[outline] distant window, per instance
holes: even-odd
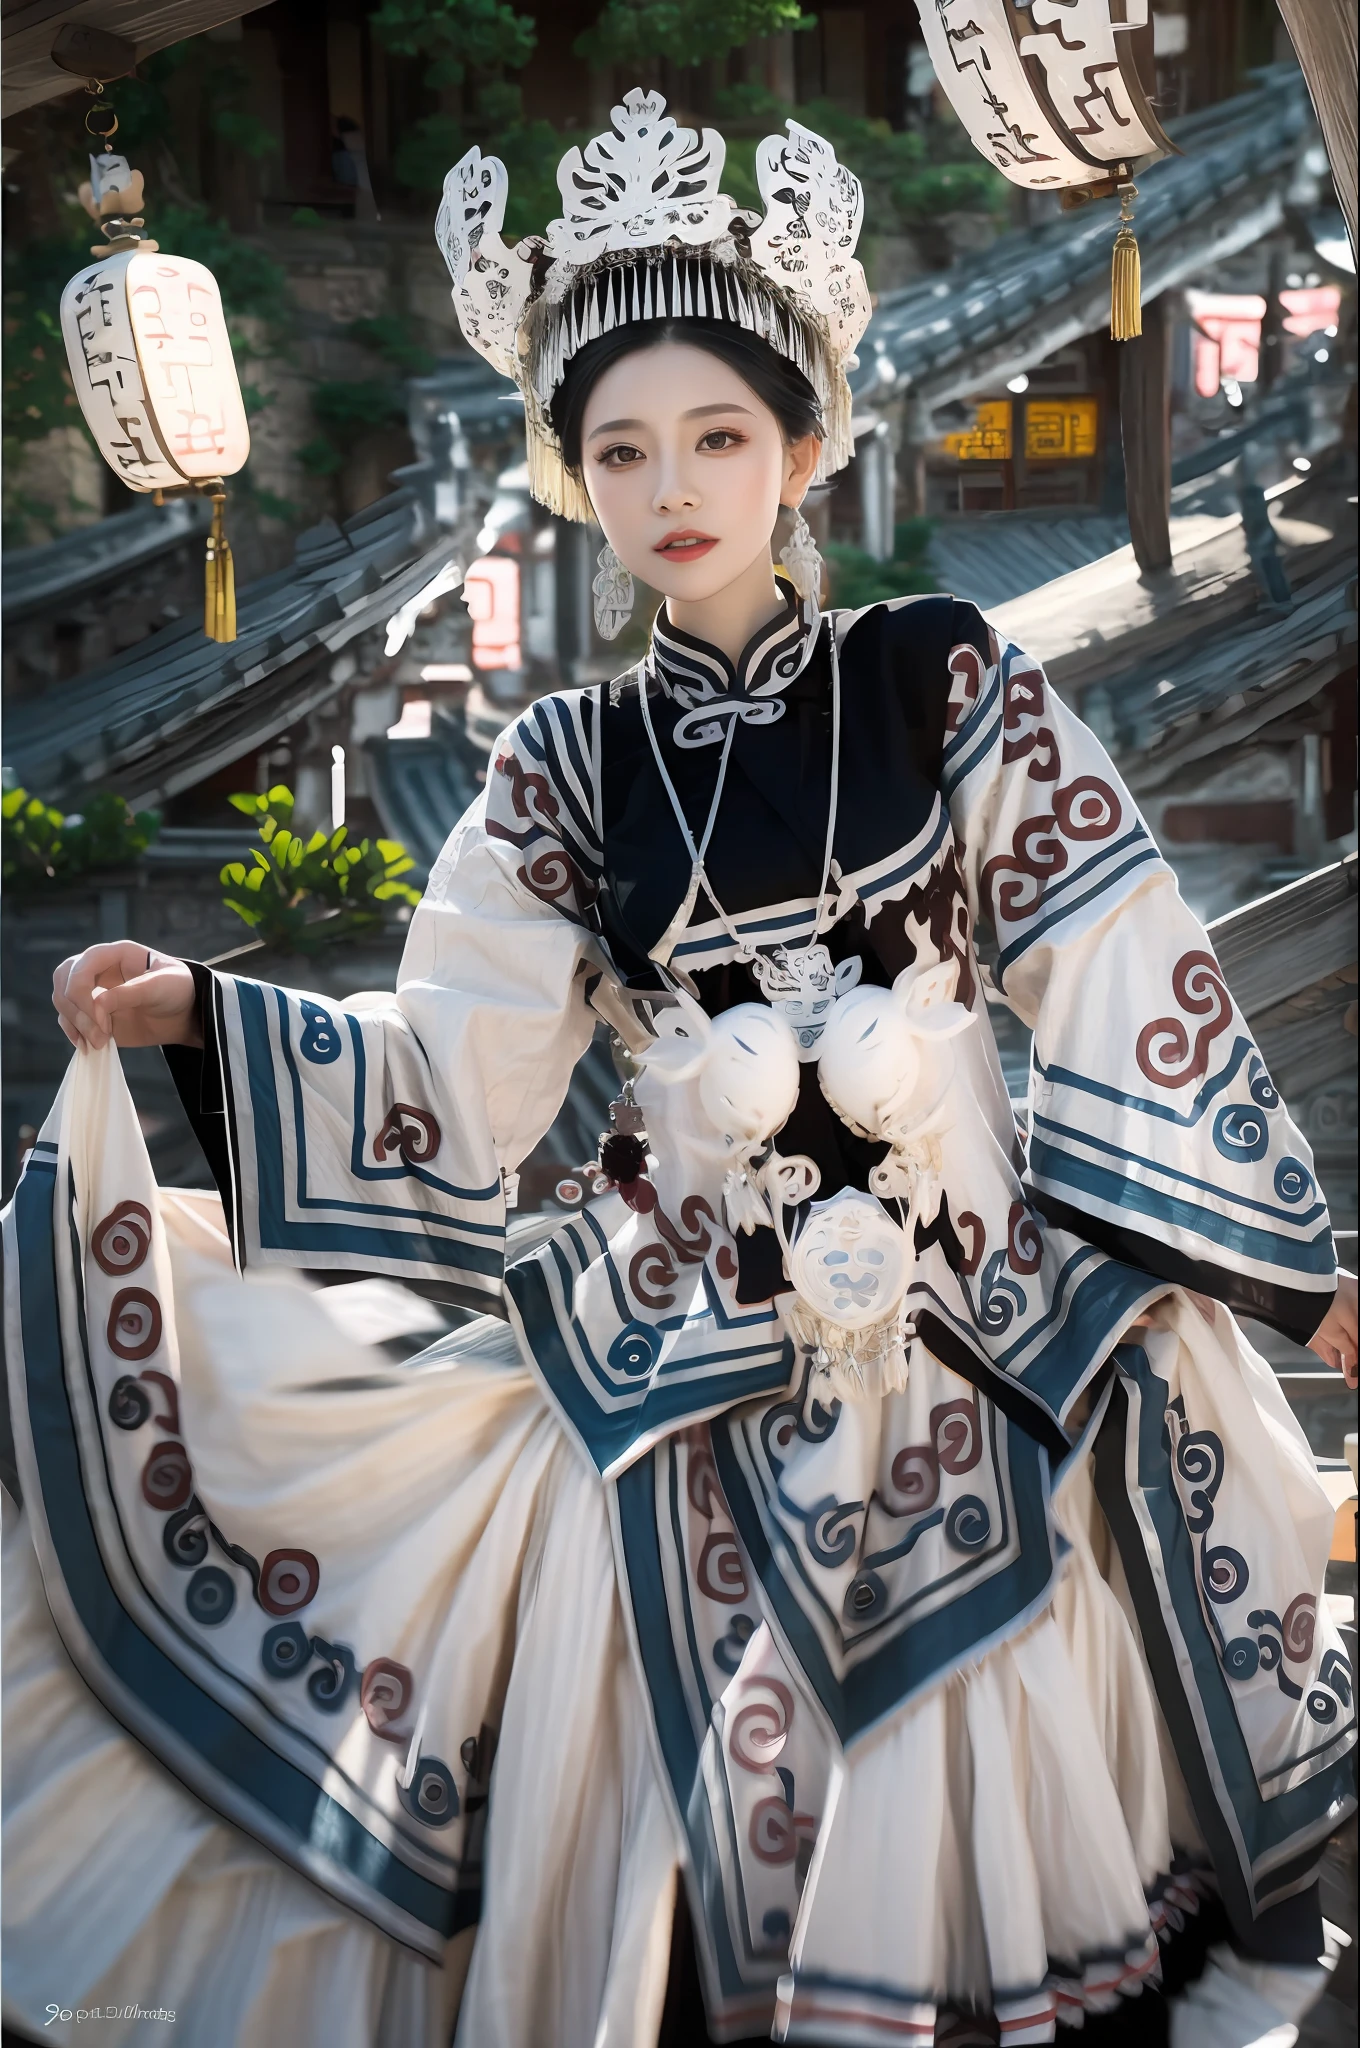
[[[1319,331],[1335,330],[1339,322],[1341,296],[1340,287],[1333,285],[1322,285],[1314,287],[1281,291],[1279,297],[1285,312],[1284,327],[1291,334],[1304,337]]]
[[[1225,381],[1240,385],[1258,380],[1261,324],[1266,312],[1266,300],[1258,294],[1225,294],[1188,290],[1185,296],[1193,324],[1195,390],[1202,398],[1214,397]]]
[[[1098,447],[1099,401],[1093,396],[1029,400],[1025,408],[1025,457],[1031,461],[1085,459],[1095,458]]]
[[[1153,14],[1154,55],[1159,58],[1172,58],[1185,55],[1189,48],[1189,17],[1182,13],[1159,13]]]
[[[974,425],[968,430],[947,435],[944,441],[945,452],[961,460],[1009,460],[1012,455],[1012,432],[1013,406],[1011,400],[982,401],[977,405]]]
[[[472,626],[472,666],[482,670],[516,670],[522,667],[520,636],[520,567],[517,561],[506,555],[489,555],[471,564],[465,576],[463,590]]]

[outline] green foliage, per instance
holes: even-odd
[[[278,151],[278,137],[250,110],[251,78],[244,64],[218,45],[196,36],[162,50],[139,63],[137,75],[114,82],[105,93],[120,122],[114,146],[135,165],[160,149],[175,150],[175,120],[168,87],[179,72],[193,73],[201,90],[205,125],[230,149],[258,160]],[[149,172],[152,165],[144,161],[139,166]]]
[[[122,799],[108,792],[91,796],[83,814],[66,815],[19,787],[7,789],[0,801],[0,838],[4,889],[26,893],[73,880],[95,871],[126,866],[137,860],[160,831],[160,814],[151,810],[133,814]]]
[[[297,452],[298,462],[306,473],[317,478],[333,477],[344,467],[345,453],[328,435],[319,435],[311,438],[300,446]]]
[[[405,422],[405,409],[400,390],[396,385],[378,380],[321,380],[313,386],[310,399],[314,416],[323,427],[343,436]]]
[[[258,315],[271,323],[279,321],[287,300],[287,280],[284,268],[253,242],[235,233],[221,221],[213,218],[205,206],[157,206],[154,222],[155,239],[166,249],[200,262],[213,271],[220,289],[227,317]],[[148,200],[148,232],[152,227]]]
[[[536,30],[531,16],[518,13],[504,0],[388,0],[368,17],[371,30],[394,54],[423,57],[427,82],[436,87],[460,85],[468,75],[522,68],[536,47]]]
[[[865,191],[865,237],[898,232],[937,220],[942,212],[965,210],[1003,215],[1009,203],[1009,187],[999,172],[979,158],[960,123],[939,121],[926,130],[893,131],[886,122],[850,114],[829,99],[794,108],[758,85],[731,86],[716,96],[716,114],[729,140],[723,187],[742,206],[761,207],[753,164],[758,141],[793,115],[832,143],[840,160],[858,176]]]
[[[406,412],[401,387],[382,380],[321,380],[313,385],[310,396],[312,412],[322,432],[297,451],[300,464],[311,475],[321,477],[335,475],[342,469],[355,439],[366,433],[405,424]]]
[[[413,192],[437,192],[441,190],[446,170],[467,150],[466,123],[450,115],[441,113],[422,117],[404,128],[393,152],[392,169],[398,182]]]
[[[393,168],[399,181],[413,191],[440,192],[447,169],[475,142],[500,157],[508,169],[509,189],[504,235],[511,244],[527,234],[540,231],[561,210],[555,170],[566,148],[587,139],[587,131],[560,130],[546,120],[526,121],[521,118],[519,88],[500,81],[485,84],[477,94],[474,114],[462,119],[443,113],[426,116],[408,127],[394,153]]]
[[[233,807],[256,822],[262,846],[252,849],[251,864],[236,860],[225,865],[219,877],[226,891],[222,903],[241,917],[263,942],[286,952],[313,955],[329,944],[370,934],[382,927],[386,903],[417,904],[420,892],[399,878],[415,867],[401,843],[382,839],[349,844],[345,826],[329,834],[317,829],[307,838],[293,828],[294,797],[285,785],[276,785],[263,795],[238,793],[230,798]]]
[[[435,366],[435,357],[410,339],[407,322],[392,314],[352,321],[347,330],[352,339],[372,349],[404,376],[422,376],[430,374]]]
[[[138,65],[137,74],[114,82],[106,88],[105,97],[117,115],[119,124],[114,147],[138,168],[138,159],[161,147],[172,147],[174,118],[166,88],[176,73],[194,60],[193,40],[187,40],[154,53]]]
[[[4,256],[4,303],[3,423],[6,440],[23,442],[41,438],[60,425],[81,424],[81,416],[69,374],[58,315],[61,292],[82,261],[88,259],[90,226],[82,214],[83,231],[66,238],[50,238],[25,244],[7,240]]]
[[[933,592],[938,586],[926,560],[933,522],[919,518],[898,523],[894,531],[894,553],[892,561],[879,561],[858,548],[842,543],[830,543],[825,547],[833,605],[852,610],[900,596]]]
[[[660,56],[684,67],[722,55],[752,38],[813,27],[816,17],[802,13],[798,0],[608,0],[593,26],[576,39],[575,52],[590,62],[603,65],[648,63]]]

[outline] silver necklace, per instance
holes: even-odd
[[[779,944],[770,955],[761,954],[728,916],[705,873],[705,859],[720,806],[738,720],[731,719],[725,739],[715,788],[701,840],[696,842],[658,744],[651,715],[642,663],[638,670],[639,696],[643,719],[654,758],[692,862],[686,895],[651,957],[668,972],[673,948],[687,927],[702,886],[720,922],[772,1008],[783,1015],[796,1040],[801,1061],[813,1061],[834,1000],[858,980],[860,962],[850,959],[836,969],[827,946],[819,940],[831,871],[838,803],[841,709],[838,653],[834,627],[830,635],[833,734],[828,822],[821,881],[810,937],[802,946]]]

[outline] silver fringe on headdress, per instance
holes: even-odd
[[[449,172],[435,231],[454,281],[454,302],[466,340],[519,387],[525,404],[529,480],[534,496],[556,513],[584,522],[592,516],[584,486],[565,466],[549,412],[569,360],[592,340],[631,323],[691,318],[728,321],[762,338],[808,377],[824,424],[818,477],[834,474],[853,454],[847,369],[871,311],[863,270],[853,254],[862,212],[862,189],[822,139],[791,121],[788,135],[766,138],[756,157],[765,218],[741,212],[717,189],[726,153],[720,135],[678,127],[659,95],[633,90],[613,112],[613,130],[565,156],[557,174],[566,212],[545,233],[509,249],[500,237],[507,193],[505,166],[473,149]]]

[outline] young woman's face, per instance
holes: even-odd
[[[815,468],[820,446],[812,435],[788,446],[775,417],[733,368],[705,350],[681,343],[668,342],[624,355],[600,376],[588,399],[583,418],[582,472],[597,518],[610,545],[634,576],[668,597],[699,601],[717,595],[768,552],[779,506],[800,504]]]

